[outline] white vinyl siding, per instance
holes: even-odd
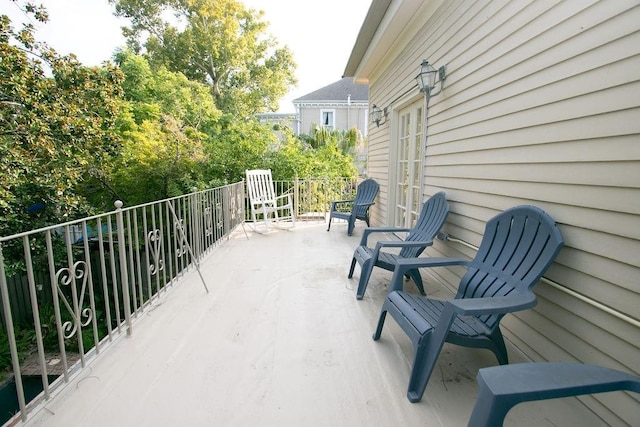
[[[535,204],[549,213],[560,225],[566,245],[545,277],[561,285],[561,290],[544,281],[535,288],[540,300],[536,308],[507,316],[503,322],[506,337],[532,360],[565,360],[604,365],[640,374],[640,331],[638,327],[640,300],[640,65],[640,4],[636,1],[521,1],[433,2],[426,4],[397,39],[406,44],[395,46],[376,73],[370,76],[370,102],[394,111],[421,95],[410,91],[421,60],[427,59],[435,66],[448,65],[444,91],[429,102],[424,184],[424,198],[444,189],[452,207],[445,229],[453,236],[478,246],[487,220],[504,209],[520,204]],[[605,394],[581,399],[608,424],[635,423],[639,401],[638,396]],[[369,146],[369,174],[381,182],[388,173],[390,143],[394,122],[379,129],[372,128]],[[474,255],[473,251],[458,244],[437,242],[429,253],[448,256]],[[439,269],[430,273],[453,287],[463,269]],[[571,290],[611,309],[613,314],[570,295]],[[379,224],[387,221],[386,206],[375,206],[374,217]],[[389,192],[382,184],[381,195]]]

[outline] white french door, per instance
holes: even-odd
[[[423,140],[423,102],[419,102],[399,112],[399,122],[397,140],[397,158],[395,184],[395,200],[394,225],[398,227],[412,227],[420,213],[422,197],[422,164],[424,155]]]

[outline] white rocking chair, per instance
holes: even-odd
[[[295,227],[295,218],[292,198],[290,194],[284,194],[276,197],[272,178],[271,170],[246,170],[246,184],[250,207],[252,220],[252,228],[258,233],[258,224],[260,220],[264,221],[265,232],[269,232],[269,221],[275,221],[278,227],[280,227],[280,221],[290,221],[290,226],[280,228],[291,228]]]

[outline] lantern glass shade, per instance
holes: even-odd
[[[420,71],[416,78],[421,91],[428,92],[434,88],[436,83],[436,76],[438,72],[428,61],[424,60],[420,66]]]
[[[378,127],[383,117],[383,111],[378,107],[374,104],[370,113],[370,116],[371,122],[375,122]]]

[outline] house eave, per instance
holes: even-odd
[[[397,40],[408,27],[413,18],[431,1],[415,0],[373,0],[359,33],[344,71],[344,77],[353,77],[356,84],[369,84],[372,75],[384,58],[390,55]]]

